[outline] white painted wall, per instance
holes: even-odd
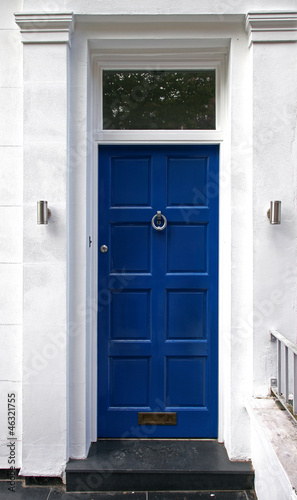
[[[23,420],[22,433],[23,441],[22,452],[21,475],[32,475],[58,476],[62,474],[68,458],[67,370],[68,365],[67,314],[67,211],[68,125],[68,44],[60,40],[60,43],[23,43],[24,79],[24,286],[23,292],[24,308],[23,333]],[[36,200],[47,200],[51,215],[48,225],[37,225],[36,212]]]
[[[23,226],[23,215],[22,146],[22,49],[19,30],[14,21],[12,11],[22,9],[22,0],[14,0],[10,2],[0,1],[0,108],[1,112],[0,127],[0,285],[0,339],[1,351],[0,374],[0,468],[9,468],[8,459],[10,454],[7,445],[8,428],[7,399],[8,394],[16,393],[16,403],[17,419],[16,436],[18,440],[16,446],[16,466],[20,466],[21,458],[21,446],[22,398],[21,375],[22,351],[22,272],[23,250],[22,240]]]
[[[229,455],[232,459],[248,458],[250,454],[249,419],[244,409],[245,398],[252,395],[252,374],[253,370],[252,355],[253,333],[251,324],[244,330],[241,326],[242,318],[245,318],[252,307],[253,292],[252,273],[253,265],[252,198],[253,189],[251,135],[252,127],[252,89],[250,52],[247,48],[246,34],[238,27],[232,38],[230,53],[230,146],[229,181],[231,185],[230,215],[231,219],[231,271],[229,277],[226,276],[221,285],[220,293],[223,297],[225,293],[224,287],[230,284],[231,290],[230,319],[230,331],[220,332],[225,343],[230,336],[229,347],[229,366],[225,368],[229,376],[225,390],[229,392],[230,403],[225,419],[226,444]],[[226,222],[221,225],[220,231],[224,233]],[[226,357],[222,352],[222,363]],[[224,221],[224,210],[221,215]]]
[[[267,395],[270,377],[276,377],[275,362],[276,345],[271,345],[268,330],[277,329],[295,343],[296,341],[296,316],[297,250],[296,177],[297,160],[296,139],[297,97],[297,43],[271,44],[256,44],[253,48],[253,113],[254,117],[253,126],[254,224],[254,390],[256,396]],[[270,200],[282,200],[282,224],[278,226],[269,225],[265,219]]]
[[[250,457],[249,420],[243,404],[247,396],[267,394],[270,376],[275,376],[275,361],[267,330],[274,327],[295,341],[296,323],[296,162],[297,43],[255,44],[249,49],[243,14],[253,10],[277,10],[296,9],[296,0],[263,0],[193,1],[142,1],[115,0],[111,2],[72,0],[24,0],[23,12],[53,11],[96,14],[127,14],[132,16],[127,29],[121,16],[114,22],[78,17],[70,50],[66,43],[37,43],[21,45],[19,30],[12,16],[13,12],[22,10],[22,2],[0,0],[0,106],[5,119],[0,121],[0,283],[0,342],[5,348],[5,358],[0,366],[0,468],[7,467],[6,430],[6,393],[15,388],[18,395],[18,437],[24,441],[18,445],[19,461],[23,475],[61,475],[69,455],[76,458],[86,456],[90,442],[96,439],[95,391],[96,387],[96,234],[96,159],[93,134],[91,80],[88,40],[97,48],[108,39],[208,38],[230,41],[224,135],[221,160],[220,235],[220,436],[225,442],[231,459]],[[147,26],[134,24],[133,14],[213,14],[220,14],[200,24],[192,23],[190,29],[177,27],[178,16]],[[271,199],[282,199],[283,221],[281,226],[270,226],[265,215]],[[36,202],[39,198],[48,200],[53,215],[47,227],[36,226]],[[24,201],[23,196],[22,126],[24,125]],[[91,232],[94,246],[89,250],[86,239]],[[22,79],[22,52],[24,48],[24,83]],[[21,377],[23,377],[23,406],[21,402]],[[242,15],[226,19],[224,13]],[[22,111],[23,89],[25,101],[23,116]]]
[[[69,377],[71,381],[69,388],[69,451],[71,457],[86,457],[91,439],[95,441],[97,437],[91,430],[91,422],[95,412],[88,407],[95,398],[90,387],[90,374],[92,366],[91,360],[93,355],[97,356],[96,347],[90,343],[92,317],[96,312],[96,296],[87,301],[87,276],[86,272],[88,255],[94,252],[96,247],[89,249],[88,244],[88,236],[87,219],[87,167],[90,160],[89,156],[87,130],[87,114],[88,104],[86,92],[87,86],[88,57],[87,40],[78,36],[72,36],[72,42],[70,56],[70,154],[68,183],[69,209],[69,258],[70,262],[69,281],[69,287],[74,292],[69,295],[69,315],[70,323],[69,334],[70,338],[69,365]],[[89,390],[89,400],[86,399]]]
[[[174,14],[203,14],[207,13],[214,14],[225,14],[246,13],[251,11],[264,10],[296,10],[296,4],[295,0],[203,0],[188,0],[181,2],[178,0],[152,0],[148,2],[145,0],[138,0],[131,2],[131,0],[115,0],[107,2],[103,0],[89,0],[85,1],[81,0],[24,0],[24,11],[58,11],[97,14],[95,13],[108,14]]]

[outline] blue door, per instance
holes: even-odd
[[[218,402],[218,191],[219,147],[214,145],[206,146],[179,145],[133,146],[99,146],[99,236],[98,345],[98,437],[172,437],[217,438]]]

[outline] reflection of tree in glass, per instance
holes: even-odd
[[[215,70],[185,71],[108,71],[103,71],[103,129],[129,130],[158,129],[172,130],[177,129],[215,129]]]

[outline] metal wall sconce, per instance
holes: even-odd
[[[281,201],[270,201],[270,208],[267,212],[267,217],[269,218],[270,224],[274,224],[273,225],[282,223],[281,222]]]
[[[48,220],[50,217],[51,213],[49,209],[48,208],[48,202],[46,201],[37,201],[37,224],[41,225],[48,224]]]

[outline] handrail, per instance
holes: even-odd
[[[285,345],[293,352],[297,355],[297,345],[293,343],[276,330],[270,330],[271,337],[275,337],[274,338],[279,340]],[[274,340],[272,339],[271,339],[272,341]]]
[[[286,405],[289,401],[289,348],[293,355],[293,362],[294,360],[293,369],[293,414],[297,416],[297,345],[293,343],[280,333],[275,330],[270,330],[271,339],[272,343],[277,341],[277,372],[278,374],[277,379],[277,383],[278,395],[281,396],[282,392],[282,343],[284,346],[284,372],[285,376],[284,385],[284,396]]]

